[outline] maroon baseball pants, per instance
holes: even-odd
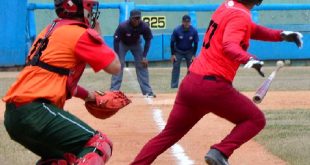
[[[235,126],[229,134],[219,143],[210,147],[217,149],[228,157],[233,153],[233,151],[252,138],[264,128],[266,121],[263,113],[254,105],[252,101],[232,87],[232,84],[221,78],[212,76],[203,76],[192,73],[189,73],[183,80],[178,93],[172,110],[169,116],[166,127],[155,137],[148,142],[142,149],[135,159],[131,164],[147,165],[152,163],[158,156],[178,141],[207,113],[211,112],[235,124]]]

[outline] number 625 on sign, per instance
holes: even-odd
[[[142,19],[144,22],[148,23],[151,29],[165,29],[166,27],[166,17],[164,16],[143,16]]]

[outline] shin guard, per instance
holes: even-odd
[[[113,147],[112,143],[107,137],[107,136],[102,133],[97,131],[97,133],[91,138],[89,140],[86,144],[85,147],[92,147],[94,148],[94,152],[89,153],[82,157],[77,160],[77,164],[80,165],[103,165],[108,161],[112,154],[112,147]]]

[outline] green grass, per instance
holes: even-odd
[[[280,91],[291,91],[310,90],[310,78],[309,76],[310,72],[309,67],[287,67],[279,71],[271,86],[269,90]],[[258,87],[275,68],[276,67],[265,67],[264,70],[266,76],[265,78],[261,77],[252,69],[244,69],[240,68],[234,81],[234,85],[238,90],[243,91],[255,91]],[[171,70],[170,66],[165,68],[149,68],[150,79],[150,83],[152,87],[156,93],[171,93],[176,92],[176,89],[170,89],[171,74]],[[110,87],[111,77],[105,73],[101,72],[97,74],[91,72],[87,72],[82,76],[80,83],[89,89],[107,89]],[[125,71],[121,90],[125,92],[136,93],[140,92],[137,82],[131,80],[136,80],[136,76],[135,69],[131,67],[130,72]],[[180,81],[184,77],[186,73],[186,69],[184,67],[181,72]]]
[[[271,85],[270,90],[277,91],[293,91],[310,90],[310,78],[309,76],[310,72],[309,67],[285,67],[279,71]],[[238,89],[242,91],[255,91],[258,87],[275,68],[276,67],[263,67],[266,77],[264,78],[258,75],[255,70],[251,69],[250,70],[244,69],[239,69],[239,70],[236,77],[234,82],[234,86]]]
[[[150,78],[150,84],[153,89],[155,93],[173,93],[177,91],[176,89],[171,89],[170,87],[171,73],[171,68],[153,68],[149,70]],[[84,86],[88,89],[96,90],[100,89],[104,89],[106,90],[110,88],[111,78],[112,77],[104,72],[102,72],[95,74],[92,72],[87,72],[85,73],[84,73],[81,79],[80,84]],[[136,73],[134,68],[130,68],[129,71],[124,71],[124,75],[121,90],[127,93],[141,93],[141,91],[137,80]],[[183,69],[181,75],[182,78],[185,74],[187,70]]]
[[[7,91],[11,85],[16,79],[14,78],[0,78],[0,95],[1,97],[4,96]]]
[[[310,72],[309,67],[288,67],[282,69],[277,75],[269,90],[282,91],[310,90],[310,78],[309,76]],[[171,74],[171,67],[157,68],[159,67],[151,67],[149,70],[150,79],[150,83],[155,93],[173,93],[178,90],[170,88]],[[243,91],[255,91],[258,87],[265,79],[261,77],[252,69],[244,69],[240,68],[234,81],[234,85],[238,90]],[[96,90],[100,89],[105,90],[110,88],[111,76],[104,72],[100,72],[96,74],[91,71],[86,71],[83,75],[79,83],[88,89],[92,90]],[[121,90],[128,93],[141,93],[140,88],[136,80],[136,76],[135,69],[131,67],[129,72],[125,70]],[[16,79],[11,77],[5,77],[5,75],[0,77],[0,96],[4,95],[9,87]],[[266,67],[264,68],[266,76],[267,76],[273,71],[275,67]],[[182,67],[180,79],[180,83],[186,73],[186,69]],[[5,74],[5,72],[0,74]]]
[[[255,138],[258,142],[264,145],[268,150],[282,159],[288,162],[292,165],[309,165],[310,147],[310,110],[292,110],[288,111],[266,111],[267,125],[265,129]]]
[[[22,146],[12,140],[11,140],[4,127],[4,125],[2,121],[0,124],[0,140],[1,138],[0,147],[0,159],[1,165],[32,165],[40,158]]]

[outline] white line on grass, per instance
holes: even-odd
[[[174,144],[171,148],[173,156],[178,160],[177,164],[180,165],[193,165],[194,163],[194,161],[189,158],[190,157],[186,155],[185,151],[182,146],[178,144]],[[153,117],[154,120],[157,126],[160,131],[163,130],[166,124],[166,123],[163,118],[161,109],[152,107]],[[147,104],[153,106],[153,99],[148,97],[146,97],[145,100]],[[125,68],[124,70],[131,76],[128,77],[133,77],[133,76],[129,68]],[[136,87],[136,89],[138,89],[140,88],[136,85],[131,85]]]

